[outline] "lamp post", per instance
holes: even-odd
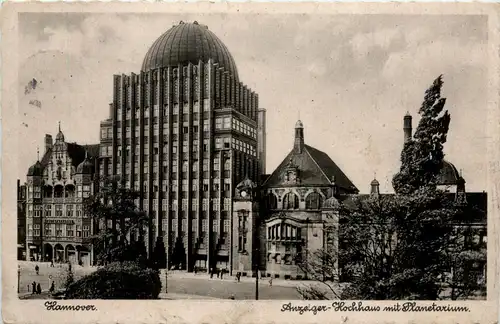
[[[168,280],[168,263],[165,269],[165,293],[168,293],[168,282],[167,284]]]
[[[308,257],[309,257],[308,253],[308,249],[309,233],[309,223],[310,221],[309,216],[306,220],[306,239],[305,243],[306,253],[306,259],[305,261],[307,265],[308,263]],[[306,280],[308,279],[308,275],[307,270],[305,274],[305,278]]]
[[[258,264],[256,264],[256,280],[255,284],[256,282],[255,293],[255,300],[258,300],[259,298],[259,277]]]
[[[18,265],[18,279],[17,292],[20,293],[20,276],[21,272],[20,265]]]
[[[259,248],[255,246],[254,250],[253,259],[254,257],[255,271],[255,300],[259,300],[259,264],[257,254],[259,252]]]

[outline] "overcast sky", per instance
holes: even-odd
[[[331,157],[362,192],[367,192],[375,172],[383,191],[392,191],[391,178],[398,169],[403,137],[402,117],[408,110],[414,117],[414,129],[418,122],[418,112],[425,91],[439,74],[444,74],[443,95],[448,98],[446,106],[452,117],[448,141],[445,145],[446,158],[462,170],[469,191],[485,191],[487,182],[486,166],[487,60],[487,18],[483,16],[307,15],[246,15],[88,14],[52,14],[20,14],[19,19],[19,110],[21,118],[19,156],[20,178],[24,179],[28,167],[36,161],[36,146],[43,150],[45,132],[56,135],[59,119],[67,140],[84,144],[99,143],[99,122],[108,117],[108,106],[112,97],[112,75],[139,71],[148,48],[162,33],[180,21],[197,21],[208,26],[226,45],[235,59],[241,80],[259,94],[261,107],[267,109],[267,173],[272,172],[292,147],[295,121],[299,118],[304,122],[306,143],[328,153]],[[23,88],[33,77],[40,82],[36,90],[26,95]],[[37,99],[42,107],[28,104]]]

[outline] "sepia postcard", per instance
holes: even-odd
[[[500,129],[499,82],[499,7],[480,3],[116,3],[7,3],[2,7],[2,314],[4,323],[497,323],[499,314]]]

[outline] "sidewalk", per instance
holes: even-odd
[[[218,278],[215,274],[211,279],[209,274],[205,273],[197,273],[197,274],[181,271],[168,271],[168,278],[189,279],[199,279],[203,280],[224,281],[237,282],[236,277],[225,274],[222,279]],[[313,284],[315,281],[305,280],[294,280],[276,279],[272,279],[272,286],[291,287],[297,287],[306,284]],[[255,284],[255,277],[241,277],[240,280],[242,282],[250,282]],[[270,278],[266,277],[262,278],[259,278],[259,284],[264,285],[269,285]],[[165,274],[165,269],[161,269],[161,277],[164,278]]]
[[[183,300],[187,299],[192,300],[221,300],[218,298],[206,296],[194,295],[189,294],[171,293],[160,293],[159,296],[160,299],[173,300]]]

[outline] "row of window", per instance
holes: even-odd
[[[210,164],[209,159],[202,159],[202,171],[209,171],[209,164],[213,165],[212,170],[216,171],[220,171],[220,159],[217,153],[215,157]],[[189,162],[186,160],[184,160],[181,165],[181,172],[189,172],[190,169],[194,172],[198,171],[198,160],[193,160],[191,163],[191,168],[189,166]],[[224,159],[223,171],[231,171],[231,159]],[[173,172],[176,172],[178,168],[178,159],[172,159],[170,167]],[[131,166],[131,162],[125,162],[125,173],[130,175]],[[153,170],[158,170],[159,162],[156,157],[153,162]],[[167,160],[165,159],[162,164],[163,164],[163,171],[164,173],[168,172],[167,164]],[[149,165],[145,164],[143,167],[145,173],[149,173]],[[117,169],[120,170],[121,168],[121,163],[117,163]],[[146,155],[144,162],[147,162]],[[104,171],[99,171],[103,174]],[[108,170],[110,167],[108,165]]]
[[[73,185],[67,185],[65,189],[62,185],[56,185],[52,190],[52,186],[45,186],[43,189],[43,197],[48,198],[55,197],[53,198],[74,197],[75,192]],[[91,187],[88,183],[83,185],[76,185],[76,197],[82,197],[80,196],[88,197],[91,191]],[[28,198],[41,198],[42,194],[42,187],[39,186],[27,187]]]
[[[62,205],[55,205],[55,208],[52,208],[52,205],[45,205],[45,208],[42,207],[42,205],[34,205],[36,206],[30,205],[28,207],[28,217],[41,217],[43,212],[43,217],[52,217],[53,215],[56,217],[74,217],[72,216],[81,217],[88,217],[82,210],[82,205],[75,205],[76,207],[70,204],[71,205],[65,205],[65,209],[64,211]]]
[[[282,209],[299,209],[299,199],[298,195],[292,192],[288,192],[283,198],[283,202]],[[306,209],[320,209],[322,205],[323,201],[322,197],[319,193],[313,192],[308,195],[305,199],[306,203]],[[269,209],[278,209],[278,199],[273,193],[269,193],[266,200],[268,210]]]
[[[212,222],[212,231],[215,232],[219,232],[220,225],[220,221],[216,219],[215,218]],[[229,219],[225,219],[224,221],[223,219],[223,232],[230,232],[231,228]],[[206,219],[202,219],[201,230],[202,233],[206,233],[208,230],[208,220]],[[197,232],[198,230],[198,222],[192,222],[191,225],[191,231],[193,232]],[[187,224],[187,219],[182,219],[181,222],[181,228],[185,230],[187,230],[188,225]],[[178,220],[176,219],[172,219],[171,224],[171,228],[177,228],[178,224]],[[162,227],[166,229],[167,228],[167,224],[165,221],[162,225]]]
[[[150,110],[154,111],[153,112],[153,117],[158,117],[160,108],[158,104],[153,104],[153,109],[149,109],[149,104],[146,104],[142,107],[143,111],[143,117],[146,118],[150,117]],[[193,115],[200,112],[200,104],[198,100],[194,100],[192,111]],[[203,99],[203,112],[207,112],[210,111],[210,99]],[[172,118],[179,115],[179,104],[174,102],[172,109]],[[122,112],[121,107],[117,107],[117,121],[123,120]],[[182,107],[182,114],[187,115],[189,114],[189,105],[185,104]],[[132,113],[131,107],[127,107],[126,114],[126,120],[130,120]],[[135,111],[135,118],[138,119],[140,118],[140,113],[141,109],[137,104]],[[168,108],[168,104],[164,104],[163,109],[163,116],[168,116],[169,113]],[[138,122],[135,123],[138,124]]]
[[[63,224],[51,224],[45,226],[44,233],[45,236],[70,237],[90,237],[90,225],[76,225],[76,232],[75,229],[75,225],[66,224],[63,228]],[[41,225],[37,224],[29,225],[28,226],[28,236],[40,236],[40,226]]]
[[[301,238],[300,228],[289,224],[277,224],[272,226],[268,227],[267,232],[267,240],[300,240]]]
[[[255,138],[257,138],[257,132],[255,128],[242,122],[235,118],[233,118],[232,121],[232,129],[240,132],[243,133],[248,136]]]
[[[189,201],[191,201],[191,211],[198,211],[198,199],[194,198],[195,199],[181,199],[181,208],[180,210],[184,211],[188,210]],[[176,199],[172,200],[170,204],[168,203],[167,199],[163,199],[162,206],[163,211],[178,211],[178,202]],[[222,203],[222,211],[231,211],[232,202],[230,198],[223,198]],[[221,202],[220,198],[212,198],[212,211],[220,211],[221,206],[220,203]],[[201,211],[209,211],[209,199],[205,198],[201,199],[202,204]],[[158,199],[153,199],[153,203],[152,205],[153,211],[158,211]],[[144,198],[143,203],[144,208],[149,205],[149,200]],[[134,204],[139,205],[139,200],[136,200]]]
[[[237,139],[233,138],[233,142],[232,147],[234,149],[242,152],[252,156],[256,156],[257,154],[257,152],[255,146],[244,142]]]

